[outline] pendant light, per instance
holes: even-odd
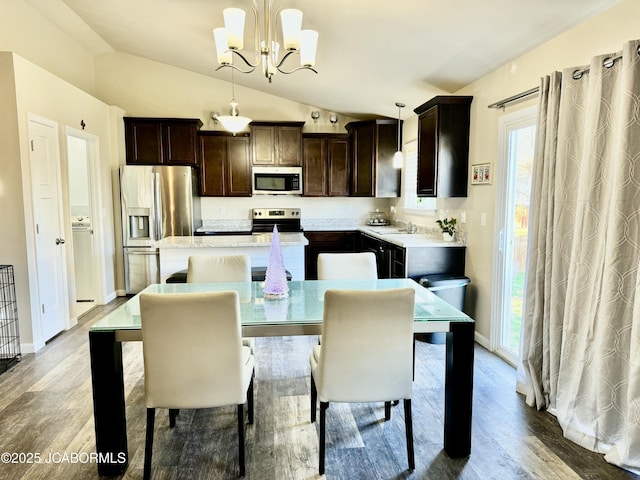
[[[232,68],[231,72],[232,88],[232,98],[230,102],[231,108],[229,114],[230,115],[218,116],[217,119],[227,131],[232,132],[234,135],[246,128],[251,120],[249,117],[240,116],[237,107],[238,104],[235,98],[234,77]]]
[[[397,138],[397,150],[394,155],[393,160],[393,167],[397,169],[402,168],[403,164],[403,154],[401,148],[401,109],[405,107],[405,104],[398,102],[394,103],[398,108],[398,115]]]

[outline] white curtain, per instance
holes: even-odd
[[[540,409],[548,409],[556,415],[566,437],[591,450],[604,453],[606,461],[640,473],[640,40],[625,43],[622,52],[594,57],[589,67],[570,68],[542,79],[532,193],[532,220],[522,343],[522,363],[526,376],[527,403]]]

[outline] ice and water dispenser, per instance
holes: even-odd
[[[127,209],[129,232],[128,238],[133,240],[150,239],[150,208],[130,208]]]

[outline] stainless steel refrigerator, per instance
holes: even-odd
[[[150,284],[160,282],[159,261],[159,253],[155,243],[165,237],[192,235],[201,222],[200,203],[197,188],[197,172],[190,166],[131,166],[120,166],[121,207],[124,260],[125,288],[127,294],[136,294]]]

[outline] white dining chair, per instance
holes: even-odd
[[[319,473],[324,475],[325,465],[325,435],[326,411],[331,402],[361,403],[366,402],[384,402],[386,420],[391,419],[391,403],[397,399],[404,399],[405,426],[409,469],[415,470],[411,408],[413,372],[413,324],[415,291],[409,288],[382,290],[327,290],[324,301],[323,332],[322,345],[315,346],[310,356],[311,374],[311,421],[315,423],[317,403],[319,399],[320,408]]]
[[[188,257],[187,283],[206,283],[229,282],[252,282],[251,265],[251,260],[249,255],[239,254],[241,255],[214,256],[210,255],[197,255]],[[255,345],[253,339],[247,338],[243,338],[243,345],[248,346],[253,354]]]
[[[143,293],[140,297],[140,310],[143,347],[145,398],[147,417],[144,468],[144,479],[150,479],[156,408],[179,409],[194,409],[209,408],[237,404],[239,449],[238,459],[240,476],[244,476],[245,470],[244,443],[244,403],[247,403],[248,424],[253,423],[253,396],[254,358],[248,347],[242,346],[239,301],[237,291],[197,293]]]
[[[201,255],[197,255],[188,257],[187,283],[194,283],[236,282],[251,282],[251,263],[249,255],[231,255],[223,256]]]
[[[359,253],[319,253],[317,263],[318,280],[365,280],[378,279],[376,259],[375,254],[371,252],[363,252]]]

